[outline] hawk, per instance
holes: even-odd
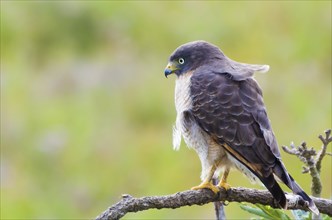
[[[281,208],[287,209],[287,201],[285,195],[276,180],[280,180],[294,192],[308,202],[308,206],[311,211],[318,214],[318,210],[311,198],[306,194],[287,171],[281,159],[278,145],[270,124],[263,101],[262,91],[253,77],[254,72],[266,72],[270,69],[268,65],[255,65],[236,62],[229,58],[216,46],[204,41],[193,41],[180,46],[172,53],[164,73],[166,77],[171,74],[176,74],[175,99],[175,104],[177,115],[173,133],[173,148],[179,149],[182,137],[187,145],[196,151],[200,159],[202,167],[201,179],[203,183],[191,189],[198,189],[207,188],[217,193],[220,187],[228,189],[227,177],[232,167],[238,169],[253,181],[260,180],[273,196]],[[212,184],[212,177],[219,177],[223,173],[221,180],[217,186]]]

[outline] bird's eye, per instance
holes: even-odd
[[[178,61],[179,64],[184,64],[185,61],[184,58],[179,58]]]

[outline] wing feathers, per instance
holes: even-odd
[[[276,155],[279,155],[277,146],[272,145],[276,143],[265,110],[260,89],[255,81],[250,78],[243,81],[235,81],[223,74],[202,72],[193,74],[191,81],[192,113],[193,117],[202,129],[215,138],[218,143],[223,145],[225,142],[227,146],[226,150],[247,167],[259,178],[274,195],[279,195],[277,199],[283,207],[285,205],[285,198],[279,186],[275,181],[273,177],[273,168],[276,162]]]
[[[318,213],[318,210],[311,199],[300,187],[287,172],[279,158],[280,154],[278,147],[267,116],[262,97],[262,92],[255,80],[250,78],[240,81],[233,80],[233,78],[226,74],[219,74],[212,72],[202,72],[193,74],[191,78],[191,85],[190,89],[192,100],[192,109],[190,110],[193,118],[201,128],[209,134],[235,158],[239,161],[257,176],[271,193],[278,202],[282,208],[286,208],[287,204],[286,198],[282,190],[274,178],[274,174],[280,178],[285,184],[304,199],[309,202],[309,207],[313,212]]]
[[[256,137],[256,136],[253,130],[250,129],[250,125],[248,124],[242,124],[238,126],[237,133],[238,144],[236,145],[240,145],[243,144],[245,146],[252,146],[254,144]]]
[[[192,76],[191,81],[191,94],[193,106],[191,110],[195,118],[203,129],[210,134],[219,138],[228,143],[241,154],[249,157],[250,162],[250,155],[246,155],[241,146],[247,146],[257,154],[251,157],[258,157],[252,160],[258,161],[262,164],[267,164],[270,166],[274,164],[275,160],[274,150],[272,151],[274,140],[273,132],[269,133],[270,125],[265,110],[261,96],[261,92],[256,82],[252,78],[245,81],[235,81],[222,74],[212,73],[197,73]],[[266,129],[265,133],[261,129]]]

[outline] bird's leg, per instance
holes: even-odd
[[[214,166],[211,166],[210,170],[207,176],[201,184],[197,186],[190,188],[193,190],[197,190],[207,188],[205,189],[209,189],[212,190],[216,195],[219,191],[219,188],[216,186],[212,184],[212,178],[217,167],[217,165],[212,165]]]
[[[230,168],[225,168],[225,170],[221,179],[219,183],[218,182],[218,187],[219,187],[223,188],[227,190],[231,188],[231,187],[227,182],[227,178],[230,171]]]

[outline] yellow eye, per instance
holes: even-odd
[[[179,58],[178,61],[179,64],[184,64],[185,60],[183,58]]]

